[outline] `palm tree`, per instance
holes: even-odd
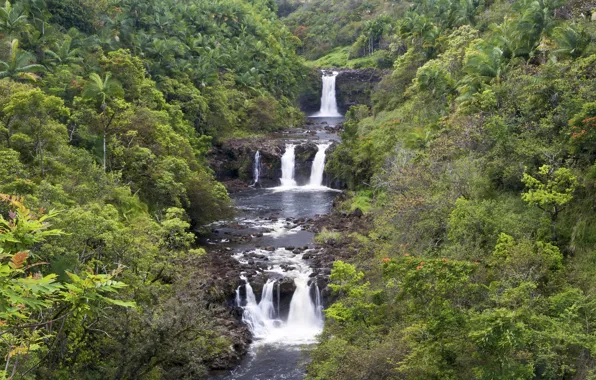
[[[72,48],[72,38],[66,38],[61,44],[57,43],[54,44],[54,49],[52,50],[48,49],[43,52],[50,58],[50,62],[54,65],[58,65],[75,63],[79,63],[84,60],[79,56],[80,48]]]
[[[10,61],[0,61],[0,79],[9,78],[16,80],[27,80],[36,81],[39,77],[34,73],[45,71],[46,68],[42,65],[31,63],[34,59],[33,55],[31,53],[24,51],[20,51],[18,47],[19,41],[15,39],[11,42],[10,55]]]
[[[13,7],[9,1],[5,1],[4,7],[0,7],[0,32],[5,33],[9,35],[13,35],[18,34],[26,30],[29,24],[25,13],[20,9]]]
[[[484,84],[499,83],[504,71],[506,60],[503,55],[503,51],[498,47],[484,43],[477,45],[475,51],[468,56],[464,69],[464,71],[467,75],[458,83],[458,89],[462,95],[457,100],[464,101],[469,100],[472,96],[480,90]]]
[[[564,56],[575,58],[582,56],[589,46],[591,41],[590,35],[582,28],[575,28],[572,26],[567,26],[554,29],[553,38],[557,45],[557,49],[553,51],[554,54]]]
[[[98,105],[100,114],[101,126],[103,134],[103,165],[104,173],[106,170],[106,140],[108,131],[115,116],[116,112],[112,110],[111,115],[106,117],[106,113],[109,109],[109,104],[115,99],[124,95],[124,94],[121,84],[116,80],[111,77],[111,73],[107,72],[103,80],[98,74],[94,73],[90,74],[89,80],[82,93],[83,98],[93,101]]]

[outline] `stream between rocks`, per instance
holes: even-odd
[[[247,354],[240,365],[232,371],[213,375],[212,379],[227,380],[303,379],[309,359],[308,352],[322,331],[324,322],[323,313],[330,270],[329,263],[322,259],[326,253],[312,242],[315,235],[311,230],[315,219],[330,212],[335,198],[340,192],[325,186],[312,183],[313,182],[272,188],[254,188],[233,194],[238,214],[232,222],[220,222],[212,225],[212,235],[207,243],[216,246],[236,259],[241,265],[240,279],[228,279],[239,283],[233,305],[242,315],[242,321],[251,331],[253,341]],[[340,123],[342,118],[317,118],[312,129],[317,131],[316,141],[324,151],[331,141],[324,126]],[[313,178],[318,182],[323,165],[320,158],[313,161]],[[284,139],[291,148],[307,141],[293,137]],[[291,165],[286,163],[284,177],[290,178]],[[312,134],[308,141],[313,141]]]

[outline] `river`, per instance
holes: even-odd
[[[254,340],[247,356],[235,370],[214,376],[215,380],[231,380],[304,379],[309,352],[323,328],[324,282],[309,258],[313,254],[320,254],[313,242],[314,234],[304,228],[308,221],[330,212],[334,198],[338,195],[338,191],[325,186],[324,168],[326,159],[326,151],[338,135],[328,133],[325,127],[335,125],[344,120],[337,112],[335,101],[334,84],[326,77],[325,82],[321,111],[311,119],[314,123],[310,129],[316,131],[315,142],[319,149],[312,163],[311,176],[305,183],[297,183],[294,177],[294,147],[307,142],[294,136],[287,138],[285,151],[281,160],[282,173],[279,187],[264,189],[256,187],[233,195],[238,214],[232,226],[222,224],[212,238],[218,244],[227,244],[229,236],[250,235],[245,243],[228,243],[231,255],[247,268],[240,276],[245,283],[237,289],[235,303],[243,309],[243,321],[250,329]],[[258,183],[260,153],[256,152],[253,184]],[[307,140],[313,142],[312,136]]]

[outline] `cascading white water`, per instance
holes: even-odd
[[[342,117],[338,110],[336,95],[336,78],[339,73],[337,72],[333,72],[332,75],[327,75],[326,76],[324,72],[322,78],[323,85],[321,101],[321,107],[320,112],[312,116],[321,117]]]
[[[299,277],[294,280],[296,288],[291,301],[287,324],[298,328],[311,329],[316,329],[322,326],[322,320],[318,317],[317,308],[310,295],[310,288],[308,285],[308,278]]]
[[[253,173],[254,181],[253,185],[255,185],[258,183],[260,175],[260,164],[261,166],[260,157],[260,151],[257,150],[256,154],[255,152],[254,164]]]
[[[320,290],[317,284],[315,282],[315,305],[318,319],[319,318],[322,322],[323,318],[323,306],[321,300],[321,295]]]
[[[235,302],[236,306],[237,306],[241,307],[242,305],[241,297],[240,292],[240,285],[236,290]]]
[[[312,164],[310,180],[309,185],[311,187],[320,187],[322,186],[324,170],[325,165],[326,151],[329,148],[330,144],[318,144],[318,151],[316,154]]]
[[[278,281],[277,286],[277,317],[279,318],[281,314],[281,308],[280,295],[280,291],[281,285]]]
[[[261,300],[258,304],[251,284],[246,280],[246,296],[247,298],[242,320],[249,328],[256,338],[267,338],[277,323],[277,319],[274,319],[275,309],[273,303],[273,288],[276,281],[269,281],[264,285]]]
[[[300,344],[313,342],[316,336],[322,331],[323,323],[322,308],[320,302],[320,295],[317,287],[314,302],[311,296],[311,288],[308,284],[309,278],[307,273],[302,273],[294,279],[296,289],[292,297],[287,321],[280,321],[279,316],[279,292],[277,310],[274,304],[274,298],[273,294],[276,281],[270,280],[264,285],[261,300],[258,304],[251,284],[246,280],[246,303],[242,319],[256,338],[264,343]],[[238,305],[242,303],[238,296],[236,301]]]
[[[286,144],[286,150],[281,159],[282,168],[282,172],[281,183],[282,187],[295,187],[297,184],[294,179],[295,161],[295,145],[291,144]]]

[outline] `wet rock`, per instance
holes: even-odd
[[[293,280],[294,279],[288,278],[287,277],[279,281],[280,287],[280,293],[285,294],[293,294],[296,288],[295,284]]]
[[[322,277],[320,276],[315,279],[316,283],[319,289],[326,289],[329,281],[328,278]]]
[[[357,208],[349,215],[352,217],[357,217],[359,218],[363,216],[364,215],[363,211],[359,208]]]

